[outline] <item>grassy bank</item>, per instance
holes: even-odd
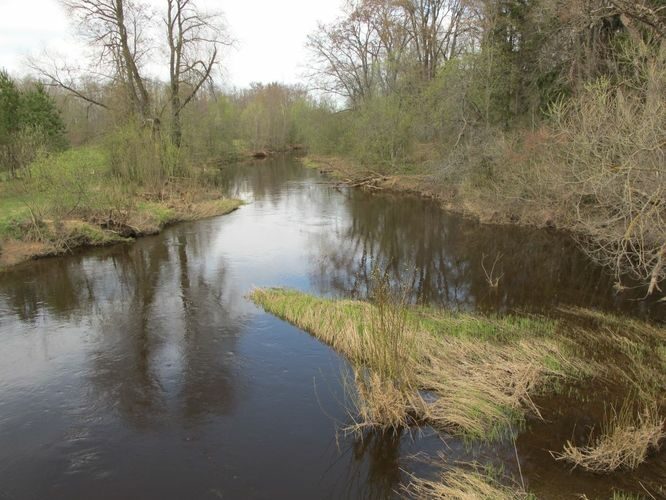
[[[489,199],[482,190],[478,190],[466,185],[444,182],[429,170],[427,163],[416,166],[407,166],[394,170],[389,174],[384,174],[362,166],[342,157],[311,155],[303,159],[303,164],[308,168],[316,169],[329,176],[335,181],[347,186],[360,188],[376,192],[387,191],[414,194],[438,201],[445,210],[471,217],[483,223],[520,225],[542,228],[556,228],[567,230],[576,229],[550,207],[508,200]]]
[[[552,461],[567,461],[567,466],[598,474],[634,470],[659,450],[666,435],[666,330],[661,326],[580,309],[561,310],[556,319],[534,316],[491,316],[420,307],[373,294],[371,302],[319,298],[296,291],[279,289],[254,289],[250,298],[269,312],[305,330],[349,359],[352,368],[350,417],[354,420],[347,430],[395,429],[426,424],[471,443],[494,442],[515,439],[529,416],[545,423],[566,415],[545,413],[534,401],[570,397],[575,387],[613,387],[612,392],[603,394],[585,390],[578,405],[603,397],[603,414],[587,414],[593,425],[586,429],[586,441],[560,440],[551,451]],[[417,498],[530,498],[522,488],[508,488],[476,470],[444,471],[439,479],[430,482],[414,478],[405,492]]]
[[[400,309],[356,301],[319,299],[289,289],[254,290],[252,299],[267,310],[311,333],[343,354],[359,369],[354,376],[359,393],[357,414],[360,426],[397,427],[414,423],[427,423],[437,428],[476,439],[493,440],[503,437],[514,427],[519,426],[528,412],[538,413],[532,402],[532,395],[553,386],[556,380],[578,376],[582,369],[564,341],[557,341],[554,336],[555,324],[547,319],[514,317],[494,318],[417,308]]]
[[[18,178],[0,182],[0,269],[34,258],[63,254],[83,246],[101,246],[128,241],[139,236],[157,233],[170,224],[230,213],[242,204],[239,200],[221,198],[219,192],[194,178],[173,178],[159,184],[159,189],[155,184],[133,181],[113,175],[108,154],[104,148],[90,146],[70,150],[38,159]]]

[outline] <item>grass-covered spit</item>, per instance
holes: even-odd
[[[559,450],[551,450],[552,457],[597,474],[636,468],[658,449],[665,436],[663,412],[666,405],[666,331],[659,325],[578,309],[562,310],[558,320],[535,316],[492,316],[456,312],[408,305],[407,294],[394,293],[382,283],[371,288],[369,301],[326,299],[291,290],[278,288],[253,290],[250,298],[267,311],[294,324],[336,349],[350,361],[354,376],[354,408],[349,408],[354,421],[351,430],[374,428],[383,430],[423,424],[476,441],[500,440],[519,427],[528,413],[542,417],[532,398],[582,383],[607,383],[619,388],[620,403],[610,402],[605,417],[590,429],[587,445],[565,442]],[[499,481],[479,469],[445,469],[439,477],[432,480],[413,478],[403,492],[416,498],[511,499],[533,498],[522,483]]]
[[[297,291],[281,289],[259,289],[252,293],[252,299],[268,311],[306,330],[347,357],[355,368],[358,399],[358,425],[391,428],[422,422],[472,438],[493,439],[501,437],[513,425],[521,422],[526,412],[539,413],[530,397],[556,379],[573,376],[579,369],[564,344],[553,339],[554,323],[548,319],[508,317],[499,318],[361,301],[320,299]]]
[[[143,235],[157,233],[167,224],[225,214],[241,206],[241,200],[222,198],[220,191],[205,184],[193,174],[186,178],[172,178],[160,183],[141,182],[114,175],[108,155],[102,148],[89,146],[74,149],[37,159],[25,169],[21,177],[0,182],[0,269],[34,257],[63,254],[77,247],[107,245]]]

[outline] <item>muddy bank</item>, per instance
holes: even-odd
[[[130,213],[112,213],[96,214],[86,217],[55,221],[51,220],[33,221],[17,224],[14,233],[15,237],[6,237],[0,240],[0,272],[14,266],[31,260],[68,254],[75,250],[90,247],[102,247],[120,243],[127,243],[144,236],[158,234],[165,228],[174,224],[228,214],[236,210],[244,203],[240,199],[208,199],[190,203],[174,200],[145,204]]]
[[[350,161],[339,157],[319,156],[307,156],[302,160],[306,167],[316,169],[346,186],[362,188],[371,191],[380,191],[409,193],[438,201],[444,210],[472,218],[484,224],[515,225],[528,227],[556,229],[564,231],[574,231],[563,218],[549,209],[532,204],[506,200],[488,200],[483,198],[480,193],[463,192],[459,186],[442,183],[434,175],[422,174],[383,174],[354,164]]]

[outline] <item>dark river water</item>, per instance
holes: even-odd
[[[255,286],[287,286],[326,295],[363,296],[371,266],[380,264],[411,285],[417,300],[466,310],[551,312],[562,306],[585,306],[663,321],[663,306],[614,294],[611,278],[584,257],[569,238],[558,233],[482,225],[442,212],[433,202],[390,194],[372,195],[355,190],[336,189],[315,171],[304,169],[292,158],[227,169],[220,187],[249,203],[231,215],[177,226],[136,243],[33,262],[0,275],[0,499],[47,499],[385,498],[396,494],[409,473],[428,474],[431,468],[413,455],[444,451],[451,460],[488,460],[514,472],[517,450],[527,485],[542,498],[572,498],[575,492],[608,499],[609,480],[573,472],[548,456],[541,430],[526,431],[517,442],[490,447],[470,446],[427,429],[403,435],[344,436],[339,429],[348,422],[342,378],[346,363],[330,349],[299,330],[261,311],[244,297]],[[484,254],[489,265],[499,254],[498,271],[504,274],[497,292],[488,287],[481,265]],[[642,471],[653,483],[666,478],[663,452]],[[635,487],[635,476],[610,481],[621,486]]]

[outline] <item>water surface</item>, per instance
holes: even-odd
[[[0,499],[142,498],[146,499],[215,498],[385,498],[395,494],[408,473],[429,474],[430,467],[413,458],[414,453],[445,451],[451,460],[488,459],[514,472],[516,450],[511,442],[494,447],[470,446],[427,429],[403,435],[368,435],[362,440],[338,432],[348,421],[342,377],[346,364],[335,352],[299,330],[262,312],[244,297],[255,286],[287,286],[330,296],[364,296],[372,265],[382,265],[413,288],[415,300],[458,309],[494,312],[524,311],[551,314],[560,307],[584,306],[663,321],[663,306],[635,300],[640,292],[615,295],[611,278],[579,252],[571,239],[559,233],[482,225],[442,212],[434,202],[411,197],[334,188],[315,171],[304,169],[293,159],[286,158],[226,169],[220,179],[221,189],[249,203],[231,215],[172,227],[160,235],[126,245],[33,262],[0,275]],[[543,437],[553,431],[533,423],[516,443],[527,485],[545,498],[571,498],[575,492],[603,498],[614,484],[633,489],[641,477],[651,484],[666,480],[665,454],[655,457],[639,473],[609,480],[570,472],[565,464],[554,464],[545,448],[568,436]],[[480,262],[490,263],[500,254],[498,271],[504,275],[498,290],[489,289]]]

